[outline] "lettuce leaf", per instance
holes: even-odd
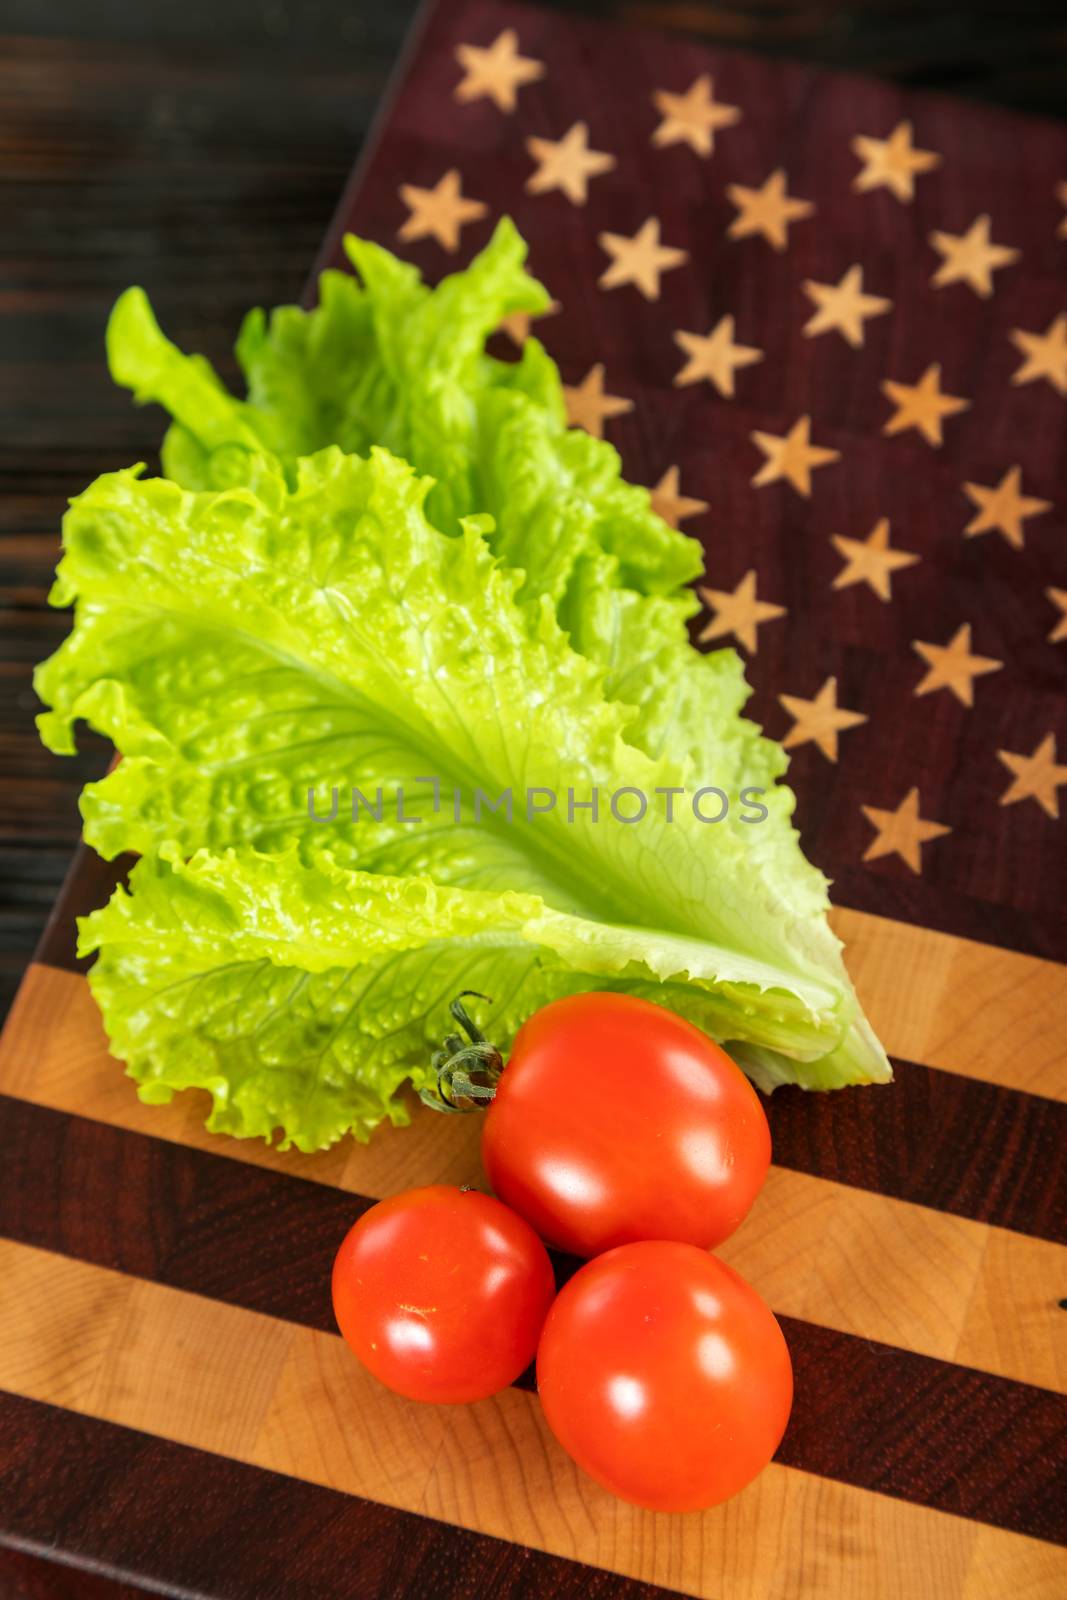
[[[549,598],[520,600],[521,576],[494,557],[477,517],[446,536],[425,515],[431,484],[381,448],[362,458],[333,447],[284,468],[274,455],[252,456],[241,487],[196,493],[131,471],[103,476],[70,507],[54,599],[77,604],[74,632],[37,674],[42,734],[52,749],[70,749],[77,718],[110,736],[127,760],[85,794],[86,837],[105,855],[133,849],[155,860],[164,847],[172,865],[202,849],[231,863],[236,930],[262,937],[268,901],[264,885],[243,894],[240,885],[259,853],[302,869],[357,873],[338,901],[345,916],[370,881],[492,896],[495,906],[477,908],[499,934],[503,901],[523,924],[514,939],[539,945],[538,973],[563,970],[577,986],[601,979],[678,986],[677,1008],[723,1039],[747,1042],[757,1078],[827,1086],[888,1076],[884,1055],[865,1029],[826,917],[825,881],[803,858],[790,822],[793,797],[781,784],[766,791],[767,821],[703,823],[682,803],[669,823],[656,795],[720,782],[715,749],[699,767],[685,749],[651,756],[624,738],[639,712],[605,694],[603,670],[572,647]],[[285,914],[305,953],[266,952],[271,967],[301,973],[327,933],[313,894]],[[372,796],[379,783],[405,785],[404,815],[343,806],[328,824],[308,814],[309,788],[325,809],[331,788]],[[402,986],[385,979],[410,1068],[429,1023],[417,1014],[417,962]],[[182,1026],[151,1037],[157,1072],[193,1071],[198,1055]],[[122,1016],[137,987],[128,976],[99,995],[117,1049],[129,1051]],[[606,809],[618,789],[638,790],[651,802],[642,822],[621,824]],[[748,781],[733,720],[723,712],[722,762]],[[510,789],[514,813],[471,814],[475,789],[494,799]],[[530,789],[560,796],[553,811],[528,816],[522,802]],[[243,969],[213,923],[209,945],[226,970]],[[602,813],[568,812],[567,791],[586,801],[597,790]],[[724,675],[723,707],[734,704],[739,688]],[[304,1137],[294,1112],[286,1135]],[[143,950],[163,947],[153,931]]]
[[[141,400],[157,400],[174,418],[162,452],[167,475],[186,488],[227,488],[245,483],[265,450],[277,456],[279,469],[291,477],[299,457],[333,444],[357,454],[382,444],[434,479],[426,509],[442,530],[456,533],[464,516],[484,512],[494,520],[486,535],[501,561],[523,574],[519,598],[550,596],[575,648],[605,669],[604,692],[638,711],[623,737],[655,757],[672,747],[705,761],[712,750],[724,780],[743,771],[752,783],[770,783],[785,771],[785,754],[739,714],[748,693],[739,658],[730,648],[703,655],[690,647],[687,624],[698,603],[685,584],[701,570],[700,544],[668,527],[652,510],[647,490],[626,483],[614,447],[566,425],[560,373],[536,339],[527,339],[519,362],[505,363],[485,355],[485,342],[508,313],[545,310],[549,295],[523,269],[527,247],[506,218],[472,265],[429,290],[413,268],[377,245],[348,236],[345,246],[358,276],[329,270],[320,278],[318,307],[308,313],[293,305],[247,315],[235,351],[249,390],[244,402],[230,396],[202,357],[184,355],[162,335],[143,290],[127,290],[115,307],[107,332],[112,374]]]
[[[506,1047],[526,1016],[550,1000],[585,989],[615,989],[653,998],[717,1034],[744,1017],[751,1033],[809,1034],[813,1050],[833,1036],[788,992],[761,991],[757,983],[724,986],[689,976],[687,965],[708,959],[696,942],[645,939],[640,930],[593,925],[551,911],[535,896],[441,887],[424,875],[399,878],[344,870],[324,854],[308,866],[293,852],[276,855],[197,852],[188,862],[172,844],[134,866],[129,891],[120,888],[106,907],[81,920],[79,953],[101,952],[89,976],[114,1048],[149,1103],[168,1102],[176,1090],[197,1087],[211,1094],[210,1129],[242,1137],[283,1135],[283,1144],[310,1151],[332,1143],[349,1131],[364,1139],[382,1119],[407,1120],[397,1089],[408,1079],[417,1087],[433,1083],[428,1059],[444,1028],[449,999],[470,984],[494,998],[478,1014],[494,1039]]]

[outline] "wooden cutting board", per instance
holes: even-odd
[[[479,1181],[476,1120],[432,1118],[309,1159],[206,1135],[198,1096],[145,1108],[109,1053],[73,947],[73,918],[107,897],[115,871],[81,851],[0,1044],[0,1538],[179,1592],[218,1596],[648,1596],[671,1590],[715,1600],[1048,1597],[1067,1593],[1067,1111],[1067,919],[1062,912],[1067,743],[1067,563],[1065,130],[952,102],[481,0],[426,11],[373,147],[346,194],[322,259],[335,265],[347,226],[404,251],[432,277],[468,260],[507,209],[562,309],[537,327],[570,387],[574,418],[617,443],[628,472],[705,543],[708,569],[694,635],[746,649],[757,717],[796,748],[791,773],[806,850],[835,880],[836,919],[861,996],[896,1065],[893,1087],[816,1096],[781,1090],[768,1102],[776,1161],[754,1214],[723,1251],[780,1313],[797,1370],[796,1410],[775,1464],[737,1500],[713,1512],[673,1519],[625,1507],[582,1478],[547,1435],[528,1381],[478,1407],[439,1410],[402,1403],[364,1376],[331,1327],[327,1279],[335,1246],[366,1203],[415,1181]]]

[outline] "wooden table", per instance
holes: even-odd
[[[798,1407],[778,1460],[756,1487],[723,1512],[679,1522],[633,1514],[580,1480],[546,1437],[528,1386],[454,1416],[402,1405],[362,1377],[333,1333],[325,1289],[331,1252],[361,1205],[408,1182],[477,1178],[476,1129],[433,1119],[310,1159],[211,1139],[197,1104],[144,1108],[110,1057],[72,951],[72,918],[107,895],[113,872],[80,854],[0,1045],[0,1391],[0,1534],[16,1546],[0,1576],[14,1595],[121,1595],[127,1579],[209,1596],[698,1595],[757,1597],[1050,1596],[1063,1592],[1065,1229],[1064,920],[1056,886],[1064,828],[1031,798],[1005,808],[996,748],[1028,752],[1048,723],[1067,750],[1062,663],[1042,594],[1065,585],[1063,401],[1035,385],[1013,390],[1000,320],[1043,329],[1057,295],[1054,198],[1013,209],[1013,171],[1067,178],[1067,138],[1052,129],[718,53],[709,60],[721,93],[744,106],[737,169],[724,133],[714,167],[677,148],[646,169],[647,131],[625,101],[606,117],[621,170],[638,170],[623,218],[522,196],[523,135],[587,111],[589,72],[613,84],[676,67],[678,89],[708,65],[698,46],[651,41],[638,52],[617,35],[490,6],[438,12],[321,259],[335,260],[341,223],[395,242],[399,181],[430,184],[453,162],[491,211],[515,203],[538,269],[566,306],[542,331],[574,387],[603,359],[611,388],[638,403],[606,426],[638,482],[681,462],[682,490],[711,504],[696,522],[720,595],[750,567],[787,615],[767,624],[750,665],[758,715],[778,738],[791,728],[780,694],[808,700],[829,675],[870,726],[843,734],[839,761],[803,743],[792,768],[807,850],[832,873],[853,974],[897,1068],[893,1089],[771,1099],[776,1168],[754,1216],[725,1251],[780,1312],[797,1366]],[[99,23],[94,40],[20,35],[0,68],[27,134],[9,159],[30,238],[10,251],[3,560],[12,610],[5,715],[14,775],[2,778],[8,874],[0,951],[13,990],[74,836],[76,787],[109,759],[100,740],[62,764],[35,745],[28,671],[68,626],[43,604],[63,499],[98,471],[153,454],[160,424],[108,385],[99,340],[111,295],[134,276],[149,287],[167,331],[230,369],[228,342],[245,307],[297,294],[407,21],[392,9],[324,8],[318,33],[283,6],[229,9],[207,33],[195,7]],[[732,406],[674,388],[671,334],[700,303],[669,285],[656,306],[596,292],[598,227],[635,228],[649,207],[680,237],[696,195],[718,299],[753,320],[738,336],[793,352],[776,373],[770,355]],[[962,55],[948,24],[896,25],[891,9],[738,11],[710,7],[679,18],[713,40],[946,82]],[[962,190],[935,178],[911,213],[876,194],[858,223],[848,182],[825,172],[861,125],[881,134],[906,113],[935,150],[975,155]],[[1019,283],[986,305],[960,284],[936,300],[909,277],[928,225],[962,228],[983,204],[976,174],[989,170],[999,235],[1023,247]],[[726,247],[724,183],[764,177],[743,163],[782,149],[826,220],[780,256],[759,239]],[[554,57],[554,78],[509,131],[483,103],[456,114],[454,44],[486,41],[511,18],[530,54]],[[878,380],[932,340],[972,408],[935,458],[919,440],[885,440]],[[858,352],[833,335],[803,341],[799,283],[831,274],[831,241],[870,258],[869,279],[898,309]],[[973,88],[1011,102],[1052,103],[1065,68],[1017,6],[969,48]],[[781,484],[753,492],[750,429],[780,432],[805,406],[845,463],[806,499]],[[832,535],[860,538],[871,484],[891,515],[894,544],[921,558],[887,608],[868,583],[839,588]],[[1016,546],[996,533],[964,540],[959,481],[992,482],[1013,460],[1053,510]],[[920,695],[911,639],[943,641],[964,617],[1000,673],[978,682],[976,709],[945,688]],[[897,854],[864,861],[874,822],[916,780],[926,816],[952,831],[919,843],[917,873]],[[408,252],[434,277],[451,263],[431,239]],[[796,129],[818,114],[823,143],[797,155]],[[966,359],[974,339],[999,354],[980,369]],[[489,220],[463,237],[464,261]]]

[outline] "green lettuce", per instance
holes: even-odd
[[[766,821],[701,823],[689,805],[655,806],[632,825],[565,804],[628,789],[649,796],[724,782],[713,750],[710,771],[696,765],[685,742],[654,756],[625,737],[641,713],[605,693],[605,669],[574,648],[548,595],[522,598],[522,576],[492,552],[481,517],[446,535],[426,515],[432,484],[380,447],[364,458],[331,447],[307,459],[250,454],[240,486],[194,492],[135,471],[104,475],[68,511],[54,600],[77,606],[74,631],[36,676],[45,743],[69,751],[78,718],[110,737],[126,759],[83,797],[87,839],[106,856],[133,849],[145,857],[125,894],[85,927],[86,948],[101,948],[94,984],[112,1041],[151,1096],[195,1082],[213,1093],[215,1127],[282,1135],[307,1148],[374,1125],[403,1077],[418,1074],[448,991],[474,985],[493,995],[501,1042],[549,994],[612,985],[653,995],[737,1049],[757,1081],[823,1087],[887,1077],[886,1059],[864,1023],[826,919],[826,881],[803,858],[791,825],[792,795],[780,784],[765,792]],[[368,800],[382,782],[405,786],[404,812],[346,804],[353,786]],[[471,813],[474,793],[513,795],[513,812]],[[736,732],[728,725],[721,752],[732,774],[740,759]],[[527,814],[528,791],[558,794],[553,810]],[[309,790],[322,817],[334,787],[344,798],[331,822],[310,815]]]
[[[243,483],[265,451],[291,476],[298,459],[333,444],[357,454],[382,445],[434,480],[426,508],[440,529],[456,534],[465,515],[488,514],[487,539],[502,562],[522,573],[520,596],[536,602],[547,594],[577,649],[605,668],[605,691],[640,712],[626,737],[654,756],[683,739],[697,758],[730,740],[752,782],[773,781],[786,767],[782,751],[737,714],[748,693],[735,651],[697,652],[689,644],[687,622],[699,605],[688,584],[703,568],[699,542],[672,529],[653,511],[648,490],[623,481],[619,455],[610,444],[566,426],[562,384],[557,367],[536,339],[527,339],[517,363],[487,356],[485,343],[507,314],[544,311],[550,297],[525,271],[526,246],[507,218],[470,266],[430,290],[411,267],[377,245],[349,236],[344,243],[357,275],[329,270],[319,278],[319,303],[310,313],[294,306],[248,313],[237,340],[236,356],[248,389],[244,401],[231,396],[203,357],[183,355],[161,332],[143,290],[129,289],[111,314],[107,342],[112,375],[141,401],[157,400],[174,418],[163,445],[163,466],[170,479],[190,489],[220,489]]]

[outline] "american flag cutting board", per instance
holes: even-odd
[[[894,1059],[895,1085],[823,1096],[780,1090],[768,1104],[776,1161],[755,1212],[723,1250],[780,1314],[797,1368],[796,1411],[775,1464],[736,1501],[702,1516],[658,1517],[618,1503],[580,1475],[547,1435],[528,1383],[470,1409],[407,1405],[362,1374],[332,1329],[327,1274],[339,1238],[370,1200],[417,1181],[479,1181],[476,1120],[432,1118],[309,1159],[208,1136],[196,1097],[146,1108],[111,1058],[72,947],[72,917],[107,896],[112,871],[82,853],[0,1044],[0,1538],[146,1579],[165,1592],[217,1596],[644,1596],[675,1590],[710,1600],[1049,1597],[1067,1593],[1067,1163],[1065,833],[1067,787],[1067,129],[529,9],[472,1],[427,11],[372,149],[346,195],[320,264],[338,265],[346,227],[399,249],[434,279],[468,260],[507,211],[531,243],[531,264],[560,304],[535,330],[564,370],[573,421],[611,440],[667,517],[701,538],[707,555],[694,638],[746,653],[756,718],[789,746],[805,850],[835,881],[836,920],[864,1006]],[[513,321],[499,348],[528,334]]]

